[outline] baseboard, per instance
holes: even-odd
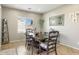
[[[22,40],[16,40],[10,41],[10,43],[22,41],[26,41],[24,39]]]
[[[74,47],[63,43],[59,43],[62,45],[69,47],[74,49],[79,50],[79,48]]]

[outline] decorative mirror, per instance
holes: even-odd
[[[63,26],[64,24],[64,14],[60,15],[54,16],[49,17],[49,26]]]

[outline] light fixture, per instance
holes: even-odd
[[[31,10],[31,8],[28,8],[28,10]]]
[[[71,17],[74,23],[77,23],[78,21],[78,13],[77,13],[74,11],[71,15]]]
[[[74,12],[74,22],[77,22],[77,15],[75,11]]]

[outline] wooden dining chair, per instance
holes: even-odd
[[[34,36],[34,31],[31,29],[26,29],[26,45],[30,45],[33,40],[33,38],[35,35]]]
[[[33,53],[33,47],[34,39],[35,35],[33,30],[31,29],[26,29],[26,40],[25,47],[26,47],[30,50],[31,48],[32,51],[32,55]]]
[[[56,56],[57,54],[56,46],[57,44],[57,39],[59,35],[59,32],[57,31],[53,31],[49,32],[49,37],[48,38],[44,38],[45,42],[41,42],[39,45],[39,49],[38,53],[41,54],[41,52],[46,51],[47,55],[51,52],[55,52]]]

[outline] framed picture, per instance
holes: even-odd
[[[64,14],[60,15],[54,16],[49,17],[49,26],[63,26],[64,24]]]

